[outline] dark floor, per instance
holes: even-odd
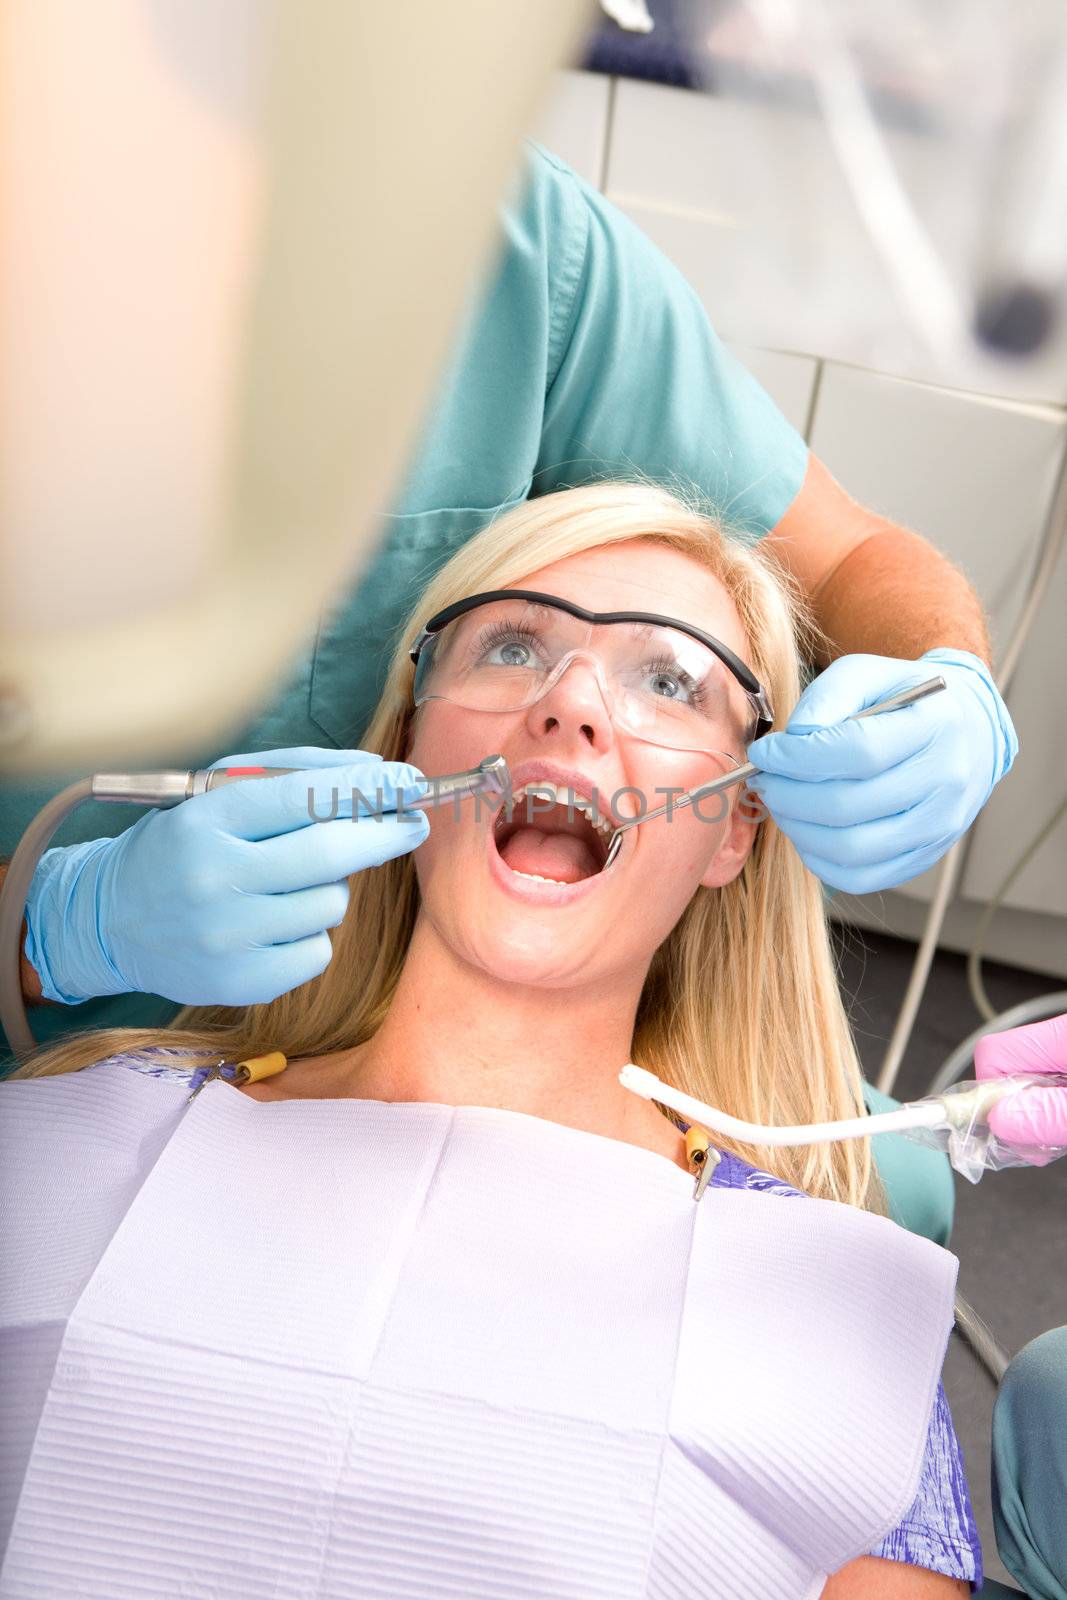
[[[1002,1345],[1012,1354],[1045,1329],[1067,1323],[1067,1157],[1043,1170],[1017,1169],[987,1174],[974,1186],[957,1176],[956,1222],[951,1247],[960,1260],[959,1290],[985,1319]],[[867,1077],[875,1079],[910,973],[915,946],[892,938],[837,926],[844,992]],[[967,988],[964,957],[943,952],[938,955],[910,1045],[893,1093],[903,1100],[923,1095],[947,1055],[980,1021]],[[965,1457],[987,1571],[990,1577],[1011,1580],[995,1552],[989,1494],[989,1443],[993,1384],[957,1335],[952,1336],[945,1368],[945,1385]],[[988,962],[982,970],[991,1002],[1001,1010],[1064,986],[1048,977]]]

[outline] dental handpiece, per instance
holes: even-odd
[[[98,773],[92,779],[91,797],[103,801],[141,804],[163,809],[240,781],[276,777],[304,769],[283,767],[236,766],[186,771],[133,774]],[[426,794],[403,802],[403,809],[431,808],[472,795],[501,796],[506,802],[511,796],[510,772],[503,757],[498,754],[484,758],[475,768],[453,774],[425,778],[430,788]]]
[[[441,805],[450,800],[461,799],[471,795],[483,795],[491,798],[500,796],[506,805],[512,799],[512,786],[509,768],[504,757],[498,754],[483,759],[475,768],[449,776],[426,778],[431,787],[429,793],[404,804],[406,809],[413,807],[429,808]]]
[[[634,827],[689,805],[755,777],[761,769],[753,762],[746,762],[736,769],[673,799],[641,815],[618,824],[610,841],[604,865],[605,869],[612,863],[619,851],[624,833]],[[853,721],[901,708],[946,688],[944,677],[937,676],[902,691],[846,719]]]

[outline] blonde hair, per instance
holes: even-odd
[[[744,1119],[766,1124],[821,1122],[863,1113],[860,1067],[838,987],[821,887],[770,818],[763,819],[745,867],[735,880],[719,888],[700,888],[652,960],[638,1007],[631,1058],[671,1083]],[[403,759],[411,733],[413,669],[407,651],[426,619],[447,604],[483,589],[515,585],[532,570],[587,550],[641,538],[678,550],[715,574],[732,598],[749,645],[748,662],[768,690],[780,726],[800,694],[800,644],[809,649],[816,637],[797,593],[761,546],[726,537],[717,522],[649,483],[610,483],[559,492],[521,504],[464,544],[431,580],[402,631],[378,708],[359,746],[391,759]],[[418,894],[412,857],[408,854],[353,876],[346,919],[332,934],[333,958],[323,975],[269,1003],[242,1008],[188,1007],[167,1030],[111,1029],[66,1040],[30,1059],[13,1077],[35,1077],[73,1071],[112,1055],[157,1044],[181,1051],[207,1047],[233,1060],[281,1049],[290,1059],[342,1051],[368,1040],[389,1010],[415,922]],[[781,1149],[733,1145],[741,1156],[814,1195],[882,1211],[884,1202],[871,1160],[868,1140]]]

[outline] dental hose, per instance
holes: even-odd
[[[0,1023],[16,1061],[23,1059],[38,1045],[29,1024],[21,988],[22,923],[30,887],[38,863],[61,824],[83,801],[94,800],[169,809],[185,800],[242,779],[281,776],[293,768],[235,767],[184,771],[166,771],[138,774],[99,774],[76,781],[51,799],[34,817],[16,847],[0,889]]]
[[[22,924],[31,882],[39,860],[62,822],[83,801],[93,798],[93,778],[87,778],[76,782],[60,792],[39,811],[22,837],[9,863],[0,892],[0,1022],[15,1060],[21,1060],[37,1046],[27,1018],[21,987]]]

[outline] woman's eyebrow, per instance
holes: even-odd
[[[633,629],[635,636],[641,639],[649,639],[655,634],[661,634],[665,626],[671,625],[658,623],[652,624],[633,621],[628,624]]]
[[[532,615],[543,617],[549,617],[556,614],[557,609],[543,602],[522,600],[523,609],[522,616]]]

